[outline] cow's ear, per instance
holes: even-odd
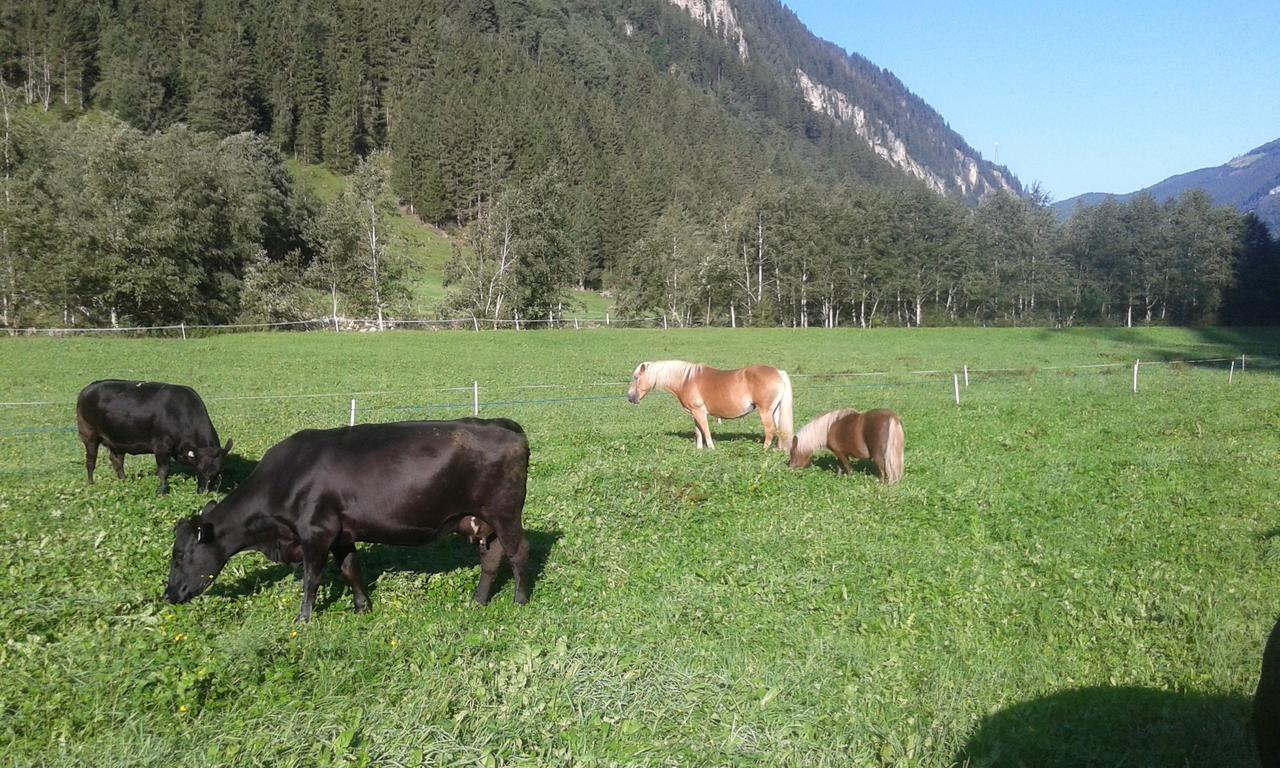
[[[225,457],[231,450],[233,446],[233,440],[229,439],[221,450],[221,455]]]
[[[203,543],[207,543],[211,542],[214,536],[214,532],[212,523],[202,522],[197,529],[197,541]]]

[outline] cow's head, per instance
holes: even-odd
[[[198,477],[198,493],[208,492],[216,479],[221,473],[223,461],[233,446],[233,441],[229,439],[224,447],[219,447],[215,445],[188,450],[184,458],[186,462],[192,465]]]
[[[168,583],[165,592],[165,598],[171,603],[184,603],[204,592],[223,568],[228,558],[218,539],[214,525],[203,518],[215,507],[215,502],[208,502],[200,513],[178,522],[174,529],[175,537]]]
[[[648,393],[652,387],[652,385],[647,374],[649,365],[646,361],[638,365],[633,374],[627,396],[628,400],[631,404],[638,404]]]

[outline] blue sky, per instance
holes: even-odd
[[[984,157],[1005,163],[1027,185],[1038,180],[1056,201],[1089,191],[1130,192],[1175,174],[1226,162],[1233,156],[1280,137],[1280,0],[1201,2],[983,2],[783,0],[813,32],[888,69],[937,110]]]

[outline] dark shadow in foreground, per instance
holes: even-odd
[[[954,759],[957,765],[978,768],[998,766],[1037,768],[1083,768],[1087,766],[1163,766],[1244,767],[1255,768],[1258,764],[1249,724],[1251,700],[1243,695],[1213,695],[1133,687],[1098,687],[1066,691],[1012,706],[986,718]]]

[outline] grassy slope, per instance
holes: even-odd
[[[824,378],[830,372],[1045,366],[1279,352],[1266,338],[1166,329],[1143,331],[924,330],[844,331],[630,331],[257,335],[192,340],[0,340],[0,401],[55,400],[56,406],[0,407],[0,665],[0,751],[13,763],[311,765],[362,761],[399,765],[946,765],[970,756],[976,765],[1253,765],[1244,722],[1263,643],[1277,608],[1280,380],[1252,369],[1227,388],[1221,366],[1144,368],[1140,395],[1129,393],[1129,368],[975,376],[955,407],[949,376]],[[83,483],[82,452],[72,433],[12,431],[67,426],[78,386],[102,374],[189,381],[206,395],[218,429],[237,443],[233,477],[293,429],[345,424],[348,392],[391,391],[358,396],[363,420],[467,414],[470,393],[434,390],[480,380],[488,414],[516,417],[528,430],[534,450],[526,521],[542,564],[530,606],[515,608],[508,583],[486,610],[468,604],[478,573],[468,549],[453,539],[422,549],[362,547],[375,611],[357,617],[332,566],[314,623],[293,626],[301,589],[289,571],[251,553],[236,557],[208,594],[183,607],[161,603],[173,519],[199,508],[192,478],[176,477],[172,497],[156,500],[149,458],[130,458],[127,483],[114,481],[104,459],[95,487]],[[760,452],[758,419],[712,425],[721,443],[714,454],[693,449],[690,421],[665,394],[629,408],[618,385],[640,358],[690,357],[728,366],[762,359],[787,367],[795,377],[797,423],[837,406],[895,407],[907,423],[907,477],[897,489],[819,469],[789,473],[780,455]],[[318,399],[230,400],[233,395],[335,393]],[[609,396],[615,399],[550,403],[527,400]],[[522,383],[563,384],[559,389],[516,389]]]
[[[445,295],[443,280],[444,267],[452,251],[452,243],[435,231],[400,213],[396,213],[389,220],[393,248],[398,250],[412,265],[409,278],[410,288],[410,314],[414,317],[432,317]],[[333,200],[345,186],[345,179],[322,166],[311,165],[292,160],[286,164],[295,181],[322,202]],[[612,309],[612,302],[592,291],[572,291],[573,298],[581,304],[579,311],[588,316],[599,317]]]

